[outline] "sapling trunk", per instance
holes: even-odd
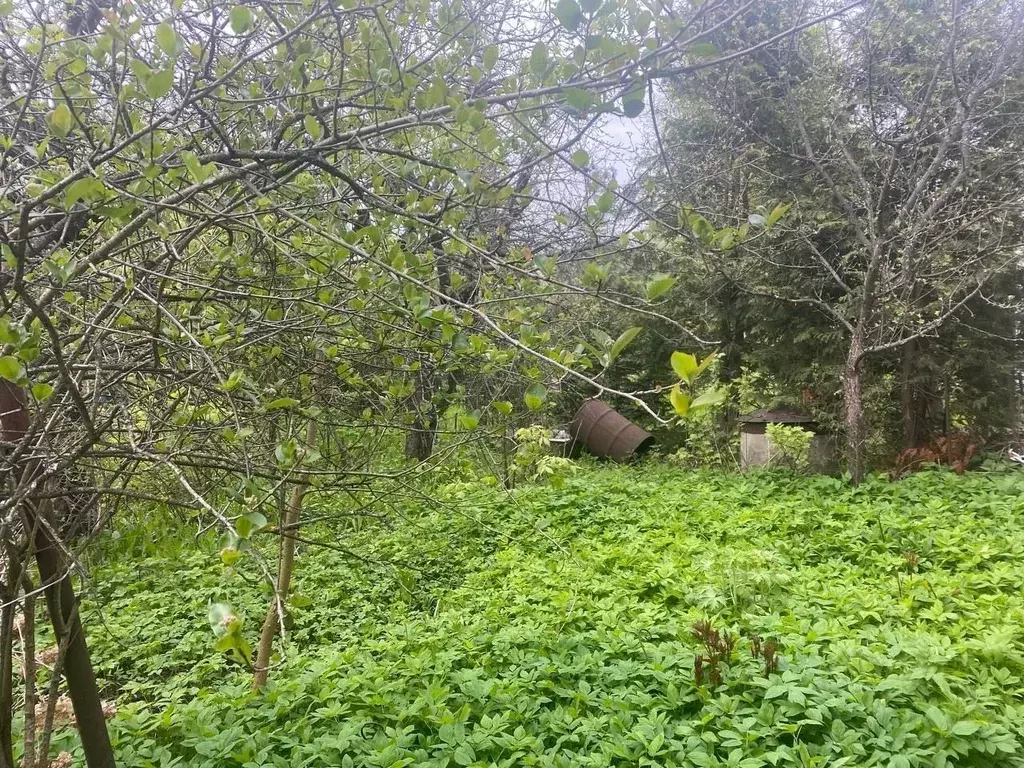
[[[3,741],[0,745],[0,768],[15,768],[12,745],[13,693],[12,683],[13,651],[13,622],[15,606],[14,600],[9,597],[12,591],[6,591],[4,604],[0,612],[0,737]]]
[[[48,768],[50,763],[48,756],[57,704],[60,693],[60,682],[63,672],[63,668],[67,645],[66,640],[58,638],[57,656],[54,662],[47,693],[46,708],[44,716],[43,727],[40,735],[37,753],[38,757],[38,768]],[[26,764],[25,768],[34,768],[30,765]]]
[[[296,538],[303,499],[308,487],[308,482],[301,475],[292,489],[279,524],[280,550],[277,581],[274,595],[271,599],[261,632],[254,669],[253,685],[254,691],[262,688],[267,682],[274,639],[282,617],[279,610],[287,598],[293,572]],[[306,426],[306,445],[311,448],[316,444],[316,423],[311,419]]]
[[[24,690],[23,755],[22,765],[26,768],[35,768],[36,764],[35,752],[36,742],[35,723],[36,691],[35,624],[35,596],[29,592],[25,596],[23,604],[22,646],[24,655],[23,666]]]

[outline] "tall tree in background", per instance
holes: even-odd
[[[1020,42],[1024,10],[1018,1],[987,4],[876,2],[832,24],[787,37],[751,59],[678,84],[675,97],[681,128],[666,133],[684,144],[662,146],[662,161],[668,169],[686,167],[686,141],[701,136],[716,147],[710,159],[682,178],[696,209],[681,221],[702,244],[710,270],[751,297],[816,311],[842,335],[844,351],[840,372],[848,460],[855,479],[863,476],[865,443],[864,372],[869,359],[900,360],[893,371],[901,381],[904,442],[914,446],[926,438],[927,401],[937,396],[928,371],[929,348],[967,318],[1000,313],[998,295],[1014,295],[1022,227],[1021,100],[1024,75]],[[786,25],[789,6],[778,5],[746,14],[742,23],[712,39],[721,51],[742,50],[749,38]],[[785,234],[764,238],[755,233],[768,222]],[[779,199],[795,203],[788,213],[775,205]]]

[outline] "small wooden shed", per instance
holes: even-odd
[[[740,459],[741,469],[771,465],[776,458],[776,454],[766,433],[767,424],[779,424],[797,426],[814,433],[809,450],[809,466],[812,471],[825,474],[831,474],[837,472],[838,466],[834,436],[823,430],[813,418],[793,411],[761,409],[739,417],[740,431]]]

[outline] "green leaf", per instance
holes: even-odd
[[[711,389],[702,393],[690,403],[690,410],[709,407],[725,402],[725,393],[719,389]]]
[[[504,415],[510,415],[513,410],[513,404],[507,401],[495,401],[492,405],[498,412]]]
[[[0,377],[11,382],[17,382],[23,377],[24,373],[23,367],[17,358],[13,356],[7,355],[0,357]]]
[[[166,69],[154,72],[145,80],[144,86],[146,94],[153,99],[161,98],[169,93],[173,86],[174,82],[174,73],[172,69]]]
[[[254,530],[258,531],[264,528],[268,525],[268,520],[262,513],[257,510],[251,510],[242,516],[252,524]]]
[[[543,274],[550,276],[554,274],[557,266],[557,256],[552,256],[534,255],[533,262]]]
[[[644,111],[645,105],[645,101],[642,97],[638,99],[632,99],[628,101],[623,100],[623,114],[629,118],[636,118]]]
[[[784,696],[789,692],[789,685],[773,685],[767,689],[764,695],[764,699],[772,699]]]
[[[605,213],[610,210],[615,200],[615,196],[613,190],[607,189],[598,197],[596,205],[598,209],[601,213]]]
[[[925,711],[925,715],[940,732],[949,732],[950,728],[950,723],[948,717],[942,710],[935,706],[931,706]]]
[[[129,67],[132,72],[139,81],[144,81],[152,74],[152,70],[146,62],[138,58],[132,58],[129,62]]]
[[[322,135],[322,126],[315,116],[308,114],[304,117],[303,123],[306,133],[315,141],[320,139]]]
[[[980,724],[974,721],[961,720],[954,724],[951,730],[951,734],[959,736],[970,736],[977,732],[980,728]]]
[[[480,411],[474,411],[470,413],[464,413],[459,416],[460,423],[463,428],[470,431],[475,430],[479,424],[480,418]]]
[[[699,370],[698,363],[694,355],[687,353],[676,351],[672,353],[670,361],[674,371],[679,378],[691,385]]]
[[[273,400],[264,407],[265,411],[293,408],[301,402],[296,399],[288,397],[284,397]]]
[[[256,510],[251,510],[238,518],[235,522],[235,529],[238,536],[242,539],[246,539],[250,537],[252,533],[256,532],[266,527],[268,523],[267,519],[263,514]]]
[[[691,399],[689,395],[681,391],[679,384],[675,384],[670,393],[670,401],[677,415],[681,417],[686,415],[689,410]]]
[[[575,31],[582,21],[583,17],[580,7],[575,0],[559,0],[554,10],[554,14],[564,28],[570,31]]]
[[[473,748],[468,744],[463,743],[457,747],[454,753],[454,758],[456,763],[461,766],[469,766],[475,761],[476,757]]]
[[[697,214],[690,214],[688,217],[688,222],[693,233],[702,243],[710,243],[714,238],[716,233],[714,227],[703,215]]]
[[[56,135],[60,137],[65,137],[70,131],[73,125],[73,117],[71,112],[66,104],[62,103],[56,106],[49,114],[48,119],[51,131]]]
[[[155,36],[156,41],[159,48],[169,55],[174,55],[177,45],[177,36],[170,22],[164,21],[157,26]]]
[[[240,35],[249,30],[253,22],[253,12],[247,7],[238,5],[232,8],[229,15],[229,22],[232,30],[236,35]]]
[[[791,207],[792,203],[778,204],[771,212],[767,218],[766,223],[769,227],[778,222],[788,211]]]
[[[219,388],[223,391],[229,392],[237,389],[245,382],[245,375],[244,371],[240,369],[237,369],[231,373],[223,384]]]
[[[594,102],[592,95],[583,88],[576,87],[572,87],[565,90],[563,94],[567,105],[579,111],[585,111],[589,109],[593,106]]]
[[[714,360],[717,359],[717,353],[712,352],[703,359],[698,366],[697,371],[697,375],[700,375],[703,371],[707,369]]]
[[[547,399],[547,390],[541,383],[535,382],[528,387],[524,395],[524,401],[528,408],[533,411],[539,411]]]
[[[589,154],[586,150],[580,149],[574,152],[571,157],[571,160],[573,164],[579,167],[587,167],[590,163],[590,158]]]
[[[100,180],[92,177],[87,177],[77,180],[68,186],[65,191],[64,207],[69,211],[80,200],[90,200],[95,197],[101,197],[106,190],[106,188]]]
[[[53,386],[47,383],[38,383],[32,386],[31,391],[34,398],[38,401],[42,401],[48,399],[52,394],[54,390]]]
[[[226,566],[233,566],[239,562],[242,556],[241,551],[233,547],[225,547],[220,550],[220,559],[222,564]]]
[[[233,607],[225,603],[217,603],[211,602],[208,609],[208,620],[212,629],[217,637],[222,637],[239,629],[241,625],[241,621]]]
[[[538,41],[533,47],[529,61],[531,71],[540,78],[547,71],[548,62],[548,50],[546,44],[542,41]]]
[[[646,292],[648,301],[654,301],[663,295],[673,287],[677,281],[677,278],[663,273],[659,273],[652,276],[648,281],[646,285]]]
[[[624,115],[629,118],[636,118],[644,111],[645,105],[645,83],[641,80],[637,80],[626,93],[622,96],[622,110]]]
[[[193,152],[182,152],[182,159],[189,173],[197,183],[203,183],[214,171],[216,166],[212,163],[203,164]]]
[[[609,349],[610,358],[613,360],[618,357],[621,353],[641,331],[642,327],[631,327],[622,332]]]
[[[498,45],[489,45],[484,49],[483,56],[483,65],[486,70],[492,70],[498,62],[500,51]]]
[[[688,53],[693,56],[699,58],[712,58],[718,56],[720,52],[718,48],[713,44],[706,42],[693,44],[688,50]]]
[[[235,531],[240,539],[247,539],[253,530],[252,522],[244,516],[241,516],[235,522]],[[222,562],[224,561],[223,550],[222,551]]]

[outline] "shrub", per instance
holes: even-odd
[[[515,431],[515,437],[517,442],[514,472],[518,477],[524,477],[534,482],[547,483],[556,488],[563,486],[566,477],[576,474],[577,466],[571,459],[551,454],[552,431],[546,427],[535,425]]]
[[[797,470],[803,470],[808,468],[810,448],[814,433],[799,426],[779,424],[767,424],[766,429],[766,434],[770,442],[772,454],[772,463]]]
[[[896,457],[892,474],[894,479],[921,469],[930,464],[948,465],[956,474],[963,474],[979,451],[979,441],[967,433],[955,433],[938,437],[926,446],[904,450]]]

